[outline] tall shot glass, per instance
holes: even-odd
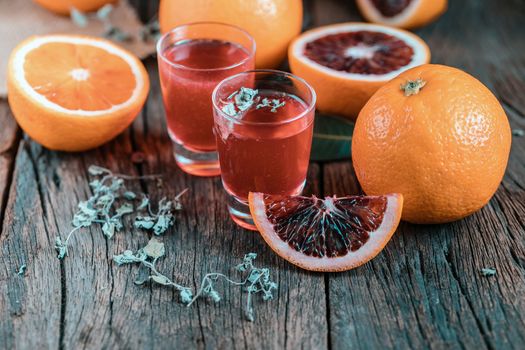
[[[305,182],[309,161],[312,139],[316,97],[314,90],[302,79],[286,72],[270,70],[255,70],[237,74],[224,80],[218,84],[212,95],[216,138],[223,186],[230,197],[228,207],[231,218],[239,225],[248,229],[256,230],[247,204],[249,192],[259,192],[278,195],[297,195],[302,192]]]
[[[187,173],[202,176],[212,176],[219,175],[220,171],[213,132],[213,116],[211,98],[212,91],[220,81],[234,74],[254,68],[255,42],[247,32],[235,26],[219,23],[203,22],[179,26],[163,35],[157,44],[158,67],[169,135],[173,143],[173,151],[176,162]]]

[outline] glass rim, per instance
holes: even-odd
[[[245,30],[240,27],[222,22],[210,21],[200,21],[196,22],[186,23],[175,27],[163,34],[156,44],[156,50],[157,54],[163,61],[176,68],[191,71],[209,72],[216,71],[221,71],[235,68],[242,65],[255,56],[256,48],[256,43],[253,37]],[[161,49],[162,45],[172,33],[187,27],[199,26],[200,25],[215,25],[235,29],[247,37],[251,43],[251,47],[249,48],[248,56],[242,60],[234,64],[225,67],[211,68],[196,68],[173,62],[166,58]]]
[[[316,93],[312,86],[303,79],[291,73],[278,70],[268,69],[255,69],[238,73],[224,79],[217,84],[212,93],[212,104],[214,109],[223,118],[240,125],[269,126],[274,126],[288,124],[301,119],[308,115],[315,107],[317,98]],[[311,101],[303,112],[295,116],[285,120],[274,122],[263,122],[245,121],[237,119],[223,112],[217,104],[217,95],[221,86],[230,81],[238,77],[252,74],[256,75],[258,73],[268,73],[287,77],[298,81],[305,86],[306,86],[311,95]]]

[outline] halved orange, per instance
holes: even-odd
[[[355,121],[361,109],[367,101],[380,87],[403,71],[430,62],[430,49],[423,40],[410,32],[386,26],[363,23],[342,23],[318,28],[305,32],[293,41],[289,48],[288,54],[291,71],[309,82],[317,92],[317,107],[321,112],[342,115]]]
[[[446,11],[448,0],[407,0],[399,1],[377,0],[357,0],[357,4],[361,13],[368,21],[392,26],[402,28],[413,28],[425,25],[433,21]]]
[[[148,74],[140,60],[131,53],[104,39],[86,36],[66,35],[33,36],[18,45],[12,52],[9,60],[7,82],[9,103],[14,116],[21,127],[29,136],[46,147],[54,150],[79,151],[96,147],[110,140],[127,128],[140,111],[147,97],[149,86]]]
[[[306,270],[332,272],[349,270],[367,262],[376,256],[390,240],[400,221],[403,203],[402,194],[391,194],[380,196],[351,196],[338,198],[335,196],[322,199],[314,197],[270,195],[251,192],[249,196],[250,211],[256,226],[266,243],[280,256],[290,262]]]

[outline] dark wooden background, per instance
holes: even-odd
[[[525,137],[515,136],[506,176],[492,201],[476,215],[448,225],[419,226],[403,223],[384,251],[373,261],[353,271],[336,274],[309,273],[296,268],[272,254],[258,234],[239,229],[228,218],[224,203],[226,198],[218,178],[195,178],[182,173],[173,161],[165,129],[155,58],[144,61],[151,73],[152,89],[146,107],[130,128],[111,143],[90,152],[71,154],[47,151],[24,136],[13,120],[6,100],[0,100],[0,349],[194,348],[311,349],[431,348],[436,349],[524,349],[525,337]],[[119,234],[107,241],[98,228],[80,232],[73,241],[69,257],[59,262],[53,247],[56,234],[66,235],[77,202],[90,196],[86,168],[91,164],[103,165],[121,173],[138,174],[165,173],[163,190],[148,182],[130,185],[158,199],[188,187],[192,190],[183,200],[184,210],[176,214],[177,222],[164,238],[168,256],[160,262],[160,269],[178,282],[195,287],[207,271],[222,271],[233,274],[229,267],[237,264],[245,252],[258,252],[258,263],[270,267],[280,287],[276,299],[267,303],[255,301],[256,322],[243,321],[242,308],[245,299],[238,288],[224,286],[224,300],[217,306],[200,302],[188,309],[178,302],[177,292],[167,287],[134,285],[137,266],[117,267],[111,260],[112,254],[143,246],[148,239],[141,231]],[[494,92],[503,105],[514,129],[525,129],[525,2],[521,0],[451,0],[449,10],[438,22],[416,31],[431,47],[434,62],[458,67],[476,76]],[[311,164],[308,191],[318,194],[350,194],[359,191],[350,161]],[[353,1],[312,0],[306,2],[306,27],[360,19]],[[135,1],[146,19],[157,4],[153,1]],[[146,153],[145,163],[135,166],[129,159],[136,150]],[[485,267],[496,267],[497,275],[485,278],[479,271]],[[21,264],[28,264],[25,277],[15,274]]]

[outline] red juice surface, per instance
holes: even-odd
[[[266,97],[270,100],[277,99],[285,104],[272,112],[272,107],[251,108],[241,117],[243,122],[270,123],[282,122],[278,125],[258,124],[240,124],[232,122],[227,119],[221,119],[216,128],[217,144],[223,184],[227,191],[240,199],[247,200],[249,191],[260,192],[271,194],[296,195],[301,191],[305,180],[308,167],[313,129],[313,109],[305,116],[293,121],[288,121],[306,112],[308,108],[305,102],[295,96],[275,92],[259,90],[259,100]]]
[[[212,151],[216,150],[215,138],[212,131],[213,127],[213,117],[211,95],[214,88],[222,79],[237,73],[254,68],[254,58],[248,59],[249,55],[248,51],[238,44],[226,41],[203,39],[193,39],[177,43],[165,49],[163,55],[165,59],[159,58],[159,71],[169,133],[171,138],[188,148],[197,151]]]

